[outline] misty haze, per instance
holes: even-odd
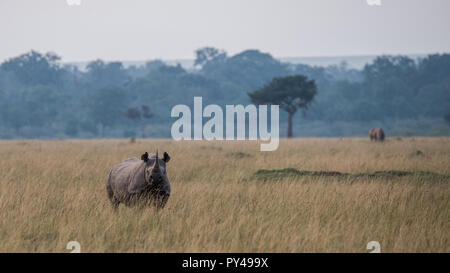
[[[402,252],[450,252],[450,34],[450,1],[446,0],[153,0],[0,0],[0,252],[125,252],[176,253],[171,256],[144,256],[144,266],[163,265],[168,272],[181,265],[174,259],[193,252],[260,253],[262,258],[268,258],[269,271],[280,272],[268,253],[335,252]],[[322,255],[314,267],[324,264],[335,266]],[[356,264],[343,256],[338,259],[342,265]],[[304,265],[294,256],[290,256],[296,268]],[[118,261],[97,264],[127,265],[140,263],[122,263]]]

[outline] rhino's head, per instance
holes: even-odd
[[[145,179],[149,184],[152,190],[160,196],[163,200],[167,201],[167,199],[170,194],[170,185],[166,170],[166,163],[170,161],[170,157],[167,152],[164,153],[163,158],[158,158],[158,152],[156,152],[156,155],[149,158],[148,152],[147,152],[140,157],[146,163],[145,172]]]

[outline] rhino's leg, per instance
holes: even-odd
[[[114,210],[116,211],[117,210],[120,203],[120,202],[114,195],[114,193],[108,182],[107,187],[107,194],[110,201]]]
[[[112,206],[115,211],[117,210],[120,203],[120,201],[113,195],[114,196],[110,197],[110,201]]]

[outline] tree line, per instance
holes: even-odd
[[[304,109],[308,110],[294,116],[295,112],[288,102],[281,115],[281,132],[297,136],[351,136],[366,135],[369,127],[386,127],[391,135],[450,135],[446,120],[450,124],[450,54],[433,54],[419,60],[412,59],[406,56],[380,56],[360,70],[351,69],[344,64],[322,67],[281,62],[270,55],[256,50],[247,50],[229,57],[225,51],[212,48],[203,48],[196,51],[195,67],[187,70],[179,65],[169,65],[160,60],[147,61],[144,65],[126,67],[120,62],[90,61],[84,70],[74,65],[63,64],[60,57],[53,53],[41,53],[33,51],[5,60],[0,66],[0,138],[79,138],[102,137],[170,137],[171,118],[170,111],[173,106],[179,104],[192,105],[194,96],[202,96],[204,104],[249,104],[253,102],[276,103],[280,95],[260,97],[253,95],[262,90],[275,94],[279,89],[275,79],[290,78],[293,85],[300,79],[302,83],[314,82],[314,93]]]

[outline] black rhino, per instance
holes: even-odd
[[[106,187],[108,197],[112,204],[114,209],[117,209],[120,203],[122,203],[128,206],[154,204],[158,208],[164,207],[170,195],[170,185],[166,170],[166,163],[170,161],[170,157],[166,151],[161,160],[158,156],[158,153],[150,155],[147,152],[141,156],[141,161],[137,158],[129,158],[112,168],[110,172]]]

